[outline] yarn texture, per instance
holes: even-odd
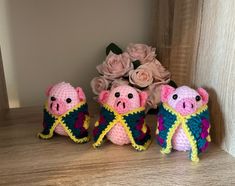
[[[124,127],[123,127],[121,123],[117,123],[117,124],[113,126],[111,130],[107,133],[106,137],[113,143],[118,145],[122,145],[129,144],[130,142],[130,140],[126,132]]]
[[[59,116],[57,115],[52,114],[49,112],[47,104],[46,105],[44,109],[44,113],[43,126],[44,128],[42,132],[38,134],[39,137],[43,139],[48,139],[53,137],[55,130],[56,127],[58,126],[62,127],[64,131],[74,142],[79,143],[83,143],[89,141],[88,133],[89,123],[90,118],[88,112],[88,108],[87,103],[83,101],[79,103],[74,107],[69,110],[65,113]],[[62,132],[62,129],[58,129],[61,130]],[[62,134],[64,134],[63,131]]]
[[[209,113],[207,105],[200,108],[194,113],[190,115],[183,116],[173,109],[166,103],[164,103],[159,107],[159,112],[157,116],[158,120],[158,127],[156,133],[158,142],[162,148],[161,152],[167,154],[171,152],[172,146],[172,142],[173,136],[177,130],[181,130],[180,128],[178,129],[179,125],[182,129],[190,143],[190,158],[192,161],[199,162],[198,154],[205,151],[208,146],[208,142],[210,142],[210,137],[209,132],[210,128],[209,117]],[[184,135],[182,140],[186,140]],[[188,150],[187,146],[185,147],[187,151]]]
[[[194,162],[200,161],[198,155],[206,150],[210,141],[210,136],[209,134],[210,130],[209,113],[207,103],[208,105],[209,95],[205,89],[201,88],[193,89],[187,86],[183,86],[176,88],[169,85],[163,85],[161,88],[161,99],[162,103],[159,108],[159,111],[157,115],[157,128],[156,133],[157,141],[162,148],[161,152],[165,154],[170,153],[172,148],[179,151],[189,151],[189,158]]]
[[[99,120],[95,123],[95,127],[93,131],[94,141],[96,142],[92,145],[95,147],[99,147],[102,144],[107,133],[114,127],[118,127],[121,131],[120,127],[121,125],[124,129],[132,145],[135,149],[140,151],[145,150],[147,149],[151,142],[150,130],[148,126],[146,125],[145,120],[145,116],[144,107],[141,107],[137,109],[135,109],[124,114],[120,114],[108,105],[106,104],[105,103],[101,109],[100,116]],[[118,137],[114,140],[119,140]],[[111,133],[111,135],[115,135],[113,134]]]
[[[188,140],[187,136],[184,131],[181,125],[179,125],[179,126],[176,130],[173,136],[172,141],[172,145],[175,150],[182,151],[187,151],[191,149],[190,141]]]

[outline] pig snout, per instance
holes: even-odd
[[[191,114],[195,112],[197,108],[196,107],[196,102],[192,99],[184,99],[180,101],[179,101],[176,106],[176,109],[180,114],[186,116],[184,115],[188,115]]]
[[[114,104],[114,108],[118,113],[122,114],[128,112],[130,109],[130,105],[129,100],[128,100],[124,98],[119,98],[118,100],[117,98]]]
[[[57,115],[61,115],[66,112],[66,107],[64,102],[59,100],[55,100],[57,101],[50,102],[50,106],[49,109],[51,113]]]

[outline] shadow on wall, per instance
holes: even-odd
[[[222,146],[223,140],[224,142],[225,132],[225,122],[224,117],[222,112],[220,103],[215,90],[212,88],[207,88],[208,91],[210,96],[208,105],[209,107],[210,113],[211,127],[211,131],[212,141],[220,146]]]
[[[0,111],[1,109],[5,109],[9,108],[8,101],[7,93],[6,88],[6,84],[4,75],[4,71],[2,62],[1,47],[0,48]]]

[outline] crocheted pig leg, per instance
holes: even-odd
[[[130,142],[130,140],[123,126],[119,123],[117,123],[108,133],[106,136],[108,140],[109,140],[113,143],[118,145],[122,145],[129,144]]]
[[[172,139],[172,143],[173,149],[180,151],[187,151],[191,149],[191,145],[190,142],[187,137],[181,125],[176,129],[176,131]]]
[[[67,132],[66,132],[61,124],[58,124],[55,129],[55,133],[60,134],[58,135],[68,136]]]

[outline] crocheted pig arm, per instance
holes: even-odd
[[[161,152],[161,153],[165,154],[169,154],[171,152],[172,146],[172,139],[175,132],[180,123],[178,122],[178,118],[176,114],[170,110],[170,108],[163,106],[168,102],[169,98],[169,95],[173,93],[175,90],[176,89],[172,87],[167,85],[161,87],[161,97],[162,105],[160,105],[158,114],[157,115],[157,125],[156,136],[158,144],[162,147]]]
[[[88,107],[86,103],[85,102],[81,102],[81,106],[73,110],[72,110],[63,116],[61,120],[64,125],[63,126],[65,127],[68,134],[73,141],[77,143],[84,143],[89,141],[88,133],[89,123],[90,117],[89,119]]]
[[[177,124],[177,116],[169,110],[164,107],[162,106],[164,105],[160,105],[158,114],[157,115],[157,122],[156,137],[158,144],[162,147],[161,152],[161,153],[165,154],[169,154],[171,152],[172,146],[172,138],[179,124],[178,122]]]
[[[203,152],[207,149],[209,141],[210,142],[211,142],[210,133],[210,127],[211,129],[210,120],[209,112],[208,108],[207,108],[201,118],[201,122],[202,126],[201,125],[202,130],[200,135],[202,139],[206,139],[207,143],[206,141],[205,144],[201,146],[200,151]],[[198,88],[197,91],[200,95],[202,99],[203,105],[207,105],[209,100],[209,95],[206,90],[205,90],[202,88]]]
[[[123,116],[125,122],[126,130],[130,139],[131,139],[131,143],[134,148],[139,151],[142,151],[147,149],[151,142],[151,134],[149,126],[145,123],[145,113],[144,108],[140,110],[139,110],[135,112],[134,110],[132,114],[127,114]]]
[[[210,131],[210,123],[209,112],[207,104],[209,99],[209,95],[208,95],[207,91],[202,88],[198,88],[197,91],[200,97],[201,105],[201,106],[196,114],[189,118],[187,122],[187,125],[190,131],[197,146],[197,152],[193,152],[193,148],[192,151],[190,153],[190,159],[193,161],[199,161],[198,154],[205,151],[207,148],[210,141],[211,141],[209,133]]]
[[[46,108],[44,108],[43,115],[43,130],[42,132],[38,134],[38,137],[42,139],[48,139],[53,137],[54,129],[56,125],[56,118],[49,113]]]
[[[187,122],[187,126],[189,127],[189,131],[191,131],[191,133],[195,142],[195,143],[197,146],[197,154],[199,154],[207,149],[210,140],[211,142],[209,133],[210,131],[209,112],[207,108],[206,109],[197,115],[190,118]],[[190,156],[192,160],[192,155]]]
[[[115,123],[115,116],[114,112],[113,112],[108,109],[104,107],[102,107],[100,111],[100,117],[98,121],[96,121],[93,131],[94,142],[93,147],[98,147],[103,143],[105,136]]]

